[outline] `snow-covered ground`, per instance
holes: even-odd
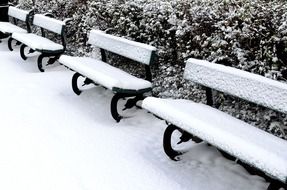
[[[42,74],[37,70],[36,57],[23,61],[20,57],[18,48],[13,52],[8,51],[6,41],[0,44],[0,181],[0,190],[153,190],[177,190],[181,189],[204,190],[212,189],[216,190],[245,189],[255,190],[266,189],[268,184],[260,177],[250,175],[240,166],[222,157],[215,149],[204,144],[191,144],[189,152],[183,156],[181,161],[175,162],[167,158],[162,149],[162,135],[165,128],[165,122],[160,120],[143,110],[132,110],[133,116],[117,123],[111,118],[109,109],[112,93],[99,87],[88,89],[79,96],[75,95],[71,88],[71,78],[73,73],[62,66],[52,67]]]

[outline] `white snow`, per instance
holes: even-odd
[[[24,10],[11,6],[9,6],[8,13],[8,15],[23,21],[25,22],[28,14],[28,11]]]
[[[181,161],[177,162],[169,160],[162,150],[162,135],[166,126],[164,121],[159,120],[144,110],[130,109],[132,117],[123,120],[117,124],[110,115],[109,106],[113,93],[100,87],[86,90],[79,96],[75,95],[71,89],[71,79],[73,72],[69,71],[62,66],[47,69],[45,73],[39,73],[35,57],[24,61],[20,58],[18,50],[11,52],[7,49],[7,43],[3,41],[0,45],[0,84],[1,88],[0,99],[0,189],[7,190],[125,190],[201,190],[205,189],[224,190],[241,190],[245,189],[260,190],[267,189],[267,184],[262,178],[248,174],[242,167],[222,157],[215,149],[204,144],[189,144],[191,150],[183,156]]]
[[[74,57],[63,55],[59,58],[59,62],[65,65],[75,71],[89,78],[95,82],[102,85],[111,90],[115,87],[122,89],[138,90],[142,89],[151,88],[152,86],[151,82],[143,79],[138,78],[130,74],[99,60],[87,57]]]
[[[54,51],[63,50],[63,46],[48,39],[38,35],[31,33],[13,33],[11,37],[21,42],[26,45],[35,50],[43,50]]]
[[[184,75],[185,79],[187,79],[200,84],[204,86],[210,87],[219,91],[225,92],[230,94],[241,98],[273,109],[287,114],[287,84],[282,83],[265,77],[222,65],[211,63],[207,61],[199,60],[191,58],[187,61]]]
[[[150,97],[143,100],[143,108],[144,108],[169,122],[174,124],[193,134],[215,146],[220,148],[235,156],[245,162],[255,166],[270,175],[275,177],[283,182],[285,182],[287,178],[287,142],[268,133],[252,126],[225,113],[206,105],[197,103],[187,100],[182,100],[163,99]]]
[[[33,24],[41,27],[45,29],[49,30],[58,34],[61,34],[62,32],[63,27],[65,24],[64,22],[50,17],[39,14],[36,14],[34,15]]]
[[[103,31],[97,30],[91,30],[88,42],[89,43],[97,47],[108,50],[109,51],[126,57],[139,62],[146,64],[150,64],[151,57],[154,51],[155,53],[156,49],[156,48],[152,46],[145,44],[133,41],[107,34],[106,35]]]
[[[15,32],[20,33],[26,33],[28,32],[24,29],[9,22],[0,22],[0,31],[3,33],[11,34]]]

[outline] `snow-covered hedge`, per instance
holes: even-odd
[[[129,38],[156,46],[159,50],[159,58],[160,68],[159,72],[165,72],[166,65],[171,65],[170,71],[177,66],[183,66],[184,60],[190,57],[206,59],[210,61],[214,61],[264,75],[273,78],[287,78],[287,48],[287,3],[283,0],[270,1],[266,0],[154,0],[76,0],[71,1],[65,0],[42,0],[36,2],[36,11],[41,12],[51,12],[61,18],[68,17],[74,17],[74,22],[70,29],[72,35],[70,40],[73,44],[74,49],[81,49],[87,38],[87,34],[91,28],[98,28],[109,31],[111,33]],[[21,4],[31,4],[32,0],[20,0]]]
[[[73,38],[73,42],[82,43],[86,40],[86,34],[92,28],[110,29],[110,32],[153,45],[159,48],[160,58],[161,62],[168,62],[172,64],[180,64],[189,57],[193,57],[206,59],[210,61],[215,61],[263,74],[274,74],[272,70],[281,71],[286,69],[287,61],[287,52],[286,48],[287,34],[287,3],[283,0],[270,1],[266,0],[156,0],[90,0],[86,1],[50,0],[43,0],[41,1],[36,1],[36,9],[41,12],[50,11],[60,17],[73,17],[75,21],[72,27],[75,32]],[[20,0],[22,4],[32,0]],[[280,72],[275,75],[281,75]]]
[[[270,78],[287,80],[287,4],[285,0],[177,0],[40,0],[36,0],[36,12],[51,12],[60,18],[73,17],[74,21],[70,28],[70,41],[69,50],[75,53],[85,54],[89,49],[84,46],[87,39],[87,35],[91,28],[106,30],[110,33],[153,45],[159,49],[159,63],[154,82],[154,93],[159,96],[182,98],[191,97],[198,100],[203,97],[202,93],[195,88],[189,88],[190,84],[185,82],[182,78],[182,72],[185,60],[190,57],[199,58],[217,62],[260,74]],[[268,115],[266,126],[271,126],[268,119],[275,113],[264,112],[261,108],[260,115]],[[254,114],[243,113],[243,118],[252,122]],[[21,5],[27,7],[31,5],[32,0],[20,0]],[[253,110],[253,106],[249,105],[247,110]],[[232,107],[237,110],[230,99]]]

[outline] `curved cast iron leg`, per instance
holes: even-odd
[[[44,72],[45,71],[43,67],[43,58],[48,57],[49,59],[47,63],[47,65],[50,65],[54,63],[58,60],[59,56],[60,55],[53,55],[41,54],[38,58],[38,69],[42,72]],[[30,49],[30,53],[32,53],[35,51],[32,49]]]
[[[75,73],[72,78],[72,88],[75,94],[80,95],[82,91],[78,88],[78,86],[77,81],[80,76],[82,76],[78,73]]]
[[[25,48],[28,47],[24,44],[22,44],[20,48],[20,53],[21,57],[23,60],[27,60],[27,58],[25,54]]]
[[[122,116],[120,116],[117,110],[117,106],[118,100],[123,98],[126,97],[122,94],[117,93],[117,94],[114,95],[111,101],[111,114],[114,119],[118,122],[122,119]]]
[[[40,72],[44,72],[43,66],[42,62],[44,57],[46,57],[42,54],[38,57],[37,61],[37,65]]]
[[[172,148],[171,141],[172,133],[177,130],[181,132],[182,132],[182,130],[174,125],[173,124],[169,124],[164,133],[163,140],[163,147],[165,152],[169,158],[175,161],[179,161],[178,160],[176,157],[182,154],[182,152],[177,151]]]
[[[14,40],[11,36],[8,40],[8,49],[11,51],[13,51],[12,44],[13,39]]]

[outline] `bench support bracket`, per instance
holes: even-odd
[[[61,54],[50,54],[42,53],[38,58],[37,63],[39,71],[44,72],[43,65],[43,58],[48,57],[49,59],[46,65],[46,66],[49,65],[53,64],[54,63],[59,59],[60,55]]]
[[[16,41],[16,45],[21,45],[21,42],[19,42],[11,37],[9,37],[8,42],[8,49],[11,51],[13,51],[13,46],[12,48],[13,44],[12,46],[13,41]]]
[[[134,95],[136,94],[130,94],[116,93],[113,97],[111,101],[110,110],[111,108],[111,114],[114,119],[118,122],[123,118],[118,112],[117,106],[120,99],[124,99],[128,97],[132,97],[135,96],[135,98],[127,100],[124,108],[122,109],[124,110],[129,109],[135,106],[138,101],[143,99],[144,98],[142,94]]]
[[[165,131],[164,133],[163,140],[163,147],[165,152],[169,158],[175,161],[177,161],[179,160],[178,156],[183,154],[183,152],[176,150],[173,149],[171,141],[173,132],[178,131],[181,133],[180,141],[176,144],[181,144],[182,142],[186,142],[192,139],[194,142],[198,143],[202,142],[202,140],[195,136],[194,136],[191,134],[172,124],[168,124],[168,126]]]

